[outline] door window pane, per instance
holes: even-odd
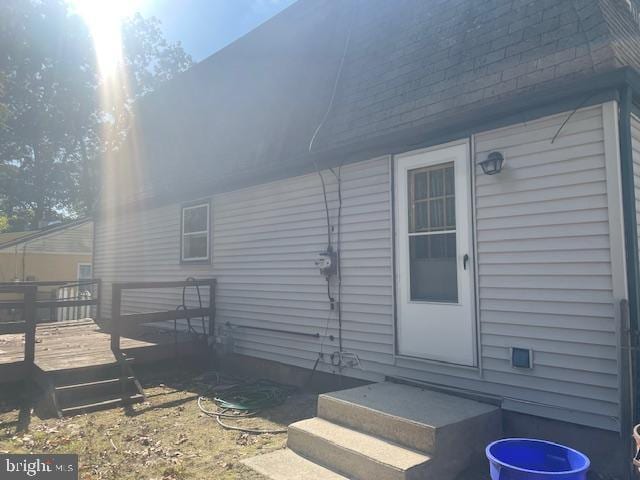
[[[429,202],[422,202],[415,205],[415,227],[417,230],[421,230],[429,228]]]
[[[429,202],[430,206],[430,227],[433,229],[440,229],[445,226],[444,219],[444,201],[441,197],[440,199],[435,199]]]
[[[411,300],[416,301],[447,302],[455,303],[458,301],[456,247],[456,233],[451,233],[415,236],[410,236],[410,286]]]
[[[416,172],[414,179],[414,189],[415,195],[414,195],[416,199],[424,199],[428,197],[428,173],[423,171],[424,172]]]
[[[437,166],[413,170],[409,172],[409,233],[455,230],[455,193],[454,170],[453,164],[446,164]]]
[[[446,217],[446,225],[454,229],[456,224],[455,215],[455,197],[447,197],[445,201],[446,201],[445,207]]]
[[[409,230],[410,256],[409,260],[410,278],[410,296],[413,301],[448,302],[454,303],[458,302],[457,271],[455,195],[455,179],[453,162],[440,165],[413,170],[408,173],[409,197]]]
[[[453,166],[445,169],[444,173],[445,181],[445,195],[455,195],[454,172]]]
[[[430,184],[429,197],[433,198],[440,197],[444,195],[444,180],[443,169],[439,168],[429,172],[430,180]]]

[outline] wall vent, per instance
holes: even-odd
[[[533,369],[533,353],[531,349],[515,347],[511,347],[511,364],[513,368],[524,369]]]

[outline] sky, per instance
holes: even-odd
[[[145,17],[154,16],[161,20],[166,39],[173,42],[180,41],[185,51],[191,55],[195,61],[199,61],[207,57],[240,37],[296,1],[294,0],[145,0],[139,7],[140,13]]]

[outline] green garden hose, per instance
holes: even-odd
[[[256,411],[280,405],[285,401],[287,397],[293,390],[292,388],[264,380],[260,380],[252,383],[242,384],[219,393],[213,400],[220,408],[244,411]]]
[[[220,410],[214,411],[205,409],[202,404],[203,396],[198,398],[198,406],[204,414],[215,417],[217,422],[226,429],[258,434],[268,433],[272,434],[287,433],[287,429],[265,430],[255,429],[229,425],[223,422],[220,418],[246,418],[255,416],[262,410],[284,404],[289,394],[293,392],[295,388],[264,380],[240,384],[215,394],[213,401]]]

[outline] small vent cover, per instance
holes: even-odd
[[[511,361],[512,367],[520,369],[529,369],[533,368],[533,357],[532,350],[530,349],[515,347],[511,347]]]

